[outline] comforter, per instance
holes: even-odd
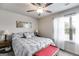
[[[33,54],[41,49],[46,47],[50,44],[55,45],[52,40],[48,38],[38,37],[34,36],[36,37],[29,38],[31,39],[21,38],[15,38],[12,40],[12,44],[13,50],[16,56],[32,56]]]

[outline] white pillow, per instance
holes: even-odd
[[[20,33],[16,33],[16,36],[21,37],[23,37],[23,33],[21,31]]]
[[[29,39],[33,37],[30,35],[27,36],[28,40]]]
[[[32,37],[36,36],[34,34],[34,32],[29,32],[29,33]]]
[[[29,32],[27,32],[25,33],[24,34],[27,39],[32,38],[32,34],[31,36]]]

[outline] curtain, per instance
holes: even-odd
[[[65,27],[67,27],[68,29],[69,25],[69,17],[61,17],[59,18],[55,18],[54,21],[54,38],[56,45],[60,48],[64,49],[64,41],[69,40],[69,35],[70,34],[66,33],[65,29],[66,31]]]

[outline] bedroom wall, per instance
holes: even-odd
[[[22,32],[31,31],[31,32],[35,30],[36,29],[38,29],[38,23],[37,19],[27,16],[15,13],[4,10],[0,9],[0,30],[7,30],[12,33],[13,32]],[[32,22],[32,28],[28,29],[24,28],[16,28],[16,20],[19,20],[28,22]]]
[[[39,34],[42,36],[50,38],[53,38],[53,33],[54,35],[53,28],[53,22],[54,18],[60,17],[70,13],[77,12],[75,13],[79,13],[79,6],[73,8],[66,10],[65,10],[61,12],[50,15],[39,19],[39,26],[38,24],[39,30]]]
[[[53,18],[51,15],[50,17],[46,17],[41,19],[39,19],[39,25],[38,23],[39,29],[39,35],[45,37],[52,38],[53,37],[52,32],[53,34],[53,29],[52,25],[54,24],[52,24],[53,20],[52,22]]]

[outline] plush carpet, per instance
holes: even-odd
[[[58,56],[77,56],[73,54],[65,51],[60,50],[58,54]]]

